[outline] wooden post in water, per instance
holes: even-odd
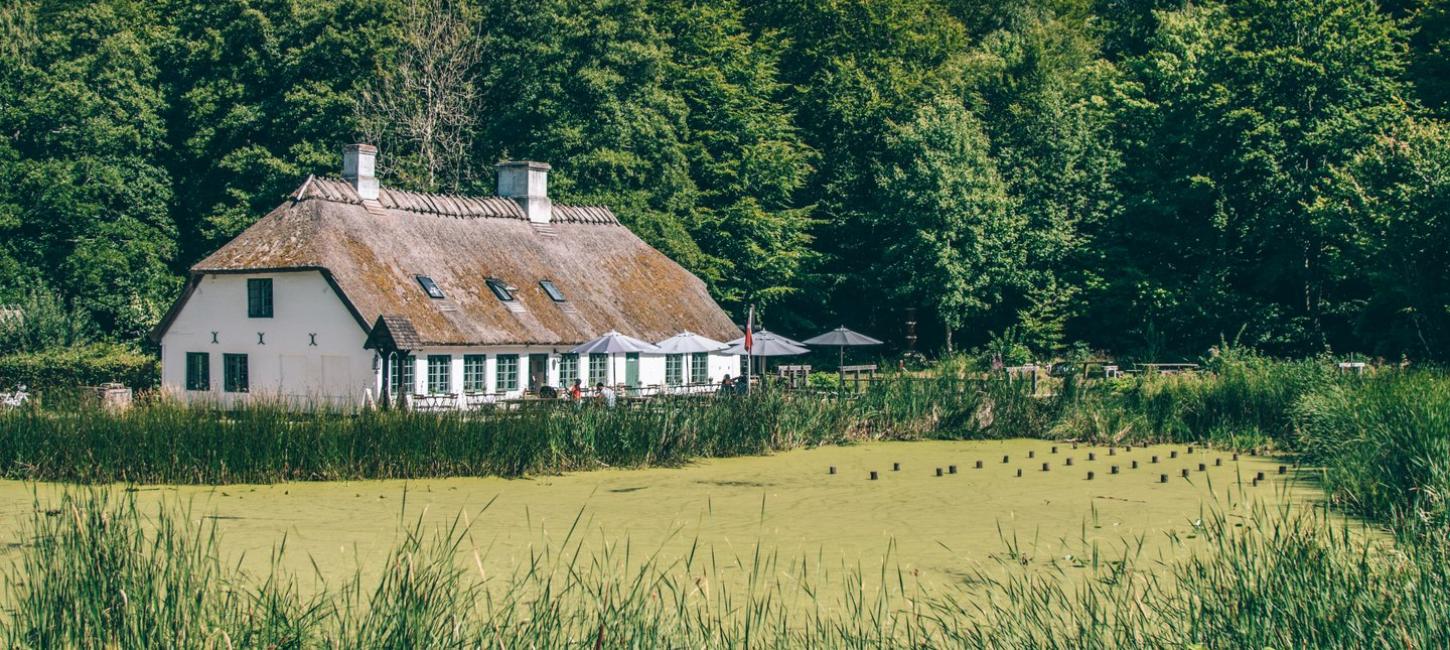
[[[1119,466],[1117,465],[1111,465],[1110,468],[1110,474],[1118,474],[1119,472]]]
[[[957,466],[953,464],[948,466],[948,473],[951,474],[956,474],[957,472]]]
[[[1092,471],[1088,471],[1087,474],[1087,480],[1093,480],[1094,476],[1094,472]]]
[[[1166,474],[1160,474],[1160,478],[1159,482],[1162,483],[1167,483],[1168,481],[1168,475]]]
[[[878,471],[872,470],[869,474],[869,480],[873,481],[878,480]]]
[[[836,466],[832,465],[828,467],[828,473],[832,475],[834,475],[838,472]]]
[[[935,474],[938,478],[939,477],[943,476],[943,470],[941,467],[937,467],[936,469],[935,467]]]
[[[892,471],[900,471],[900,463],[898,462],[893,462],[892,469]]]

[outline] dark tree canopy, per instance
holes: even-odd
[[[906,309],[917,309],[925,349],[972,348],[1003,332],[1041,356],[1084,345],[1136,356],[1196,356],[1225,337],[1277,354],[1360,353],[1450,359],[1450,205],[1446,202],[1450,9],[1443,0],[1007,0],[543,0],[527,3],[485,0],[10,0],[0,16],[0,304],[43,305],[74,333],[138,342],[180,290],[187,267],[277,205],[308,174],[337,174],[339,146],[366,138],[381,144],[383,183],[415,190],[489,194],[494,163],[511,157],[549,161],[552,194],[565,201],[609,204],[633,230],[704,279],[724,306],[738,315],[753,304],[775,328],[801,333],[843,322],[898,343]]]

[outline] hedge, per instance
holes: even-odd
[[[158,358],[121,345],[109,344],[92,344],[83,346],[58,348],[35,352],[0,355],[0,391],[22,384],[34,390],[100,385],[115,381],[135,389],[155,388],[160,382],[160,364]]]

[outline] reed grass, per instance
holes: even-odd
[[[882,382],[850,395],[764,391],[748,396],[721,398],[670,398],[628,408],[574,407],[566,404],[479,413],[431,413],[408,411],[366,411],[354,415],[324,410],[301,411],[263,402],[231,409],[156,401],[118,414],[86,407],[24,409],[0,414],[0,475],[14,479],[81,482],[214,483],[497,475],[508,476],[597,468],[679,464],[691,458],[760,454],[783,449],[857,441],[921,437],[951,422],[964,422],[979,399],[979,385],[951,379]]]
[[[511,576],[483,576],[474,533],[465,516],[440,531],[413,525],[393,552],[381,577],[368,584],[356,576],[314,596],[298,597],[295,578],[277,571],[262,581],[222,564],[214,531],[171,506],[143,514],[130,496],[88,492],[64,496],[58,510],[35,514],[28,539],[4,573],[6,612],[0,619],[0,639],[13,648],[569,648],[740,647],[921,648],[1446,647],[1450,639],[1450,569],[1441,545],[1421,542],[1397,545],[1317,511],[1253,510],[1246,518],[1208,512],[1192,527],[1191,554],[1180,560],[1146,556],[1131,541],[1117,550],[1084,547],[1076,558],[1044,558],[1004,537],[1003,575],[982,570],[961,586],[926,591],[886,556],[879,569],[844,568],[839,576],[823,576],[809,558],[786,558],[758,545],[739,558],[700,548],[683,558],[637,557],[626,541],[586,557],[571,532],[555,550],[537,552]],[[745,586],[727,589],[708,580],[732,562],[749,576]],[[816,585],[832,578],[846,587],[827,592]]]

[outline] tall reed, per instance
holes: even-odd
[[[116,499],[93,493],[66,497],[57,511],[36,513],[27,543],[4,571],[6,612],[0,619],[0,638],[8,648],[153,648],[479,648],[598,647],[921,648],[1446,647],[1450,642],[1450,567],[1442,543],[1411,542],[1396,548],[1371,532],[1332,522],[1319,512],[1253,509],[1246,518],[1207,512],[1194,525],[1188,553],[1145,558],[1131,542],[1117,553],[1083,548],[1084,561],[1042,558],[1005,540],[1004,572],[974,571],[971,584],[926,591],[888,559],[869,575],[858,567],[824,577],[808,558],[790,559],[758,545],[739,557],[700,547],[683,558],[636,557],[626,541],[586,557],[571,532],[556,549],[536,552],[510,576],[485,576],[472,554],[478,546],[467,520],[431,533],[416,524],[393,552],[380,579],[366,584],[357,576],[315,596],[297,597],[294,579],[277,571],[261,582],[221,563],[214,535],[171,506],[142,514],[128,493]],[[746,574],[746,584],[731,589],[711,582],[726,563]],[[827,578],[845,584],[842,589],[820,589]]]

